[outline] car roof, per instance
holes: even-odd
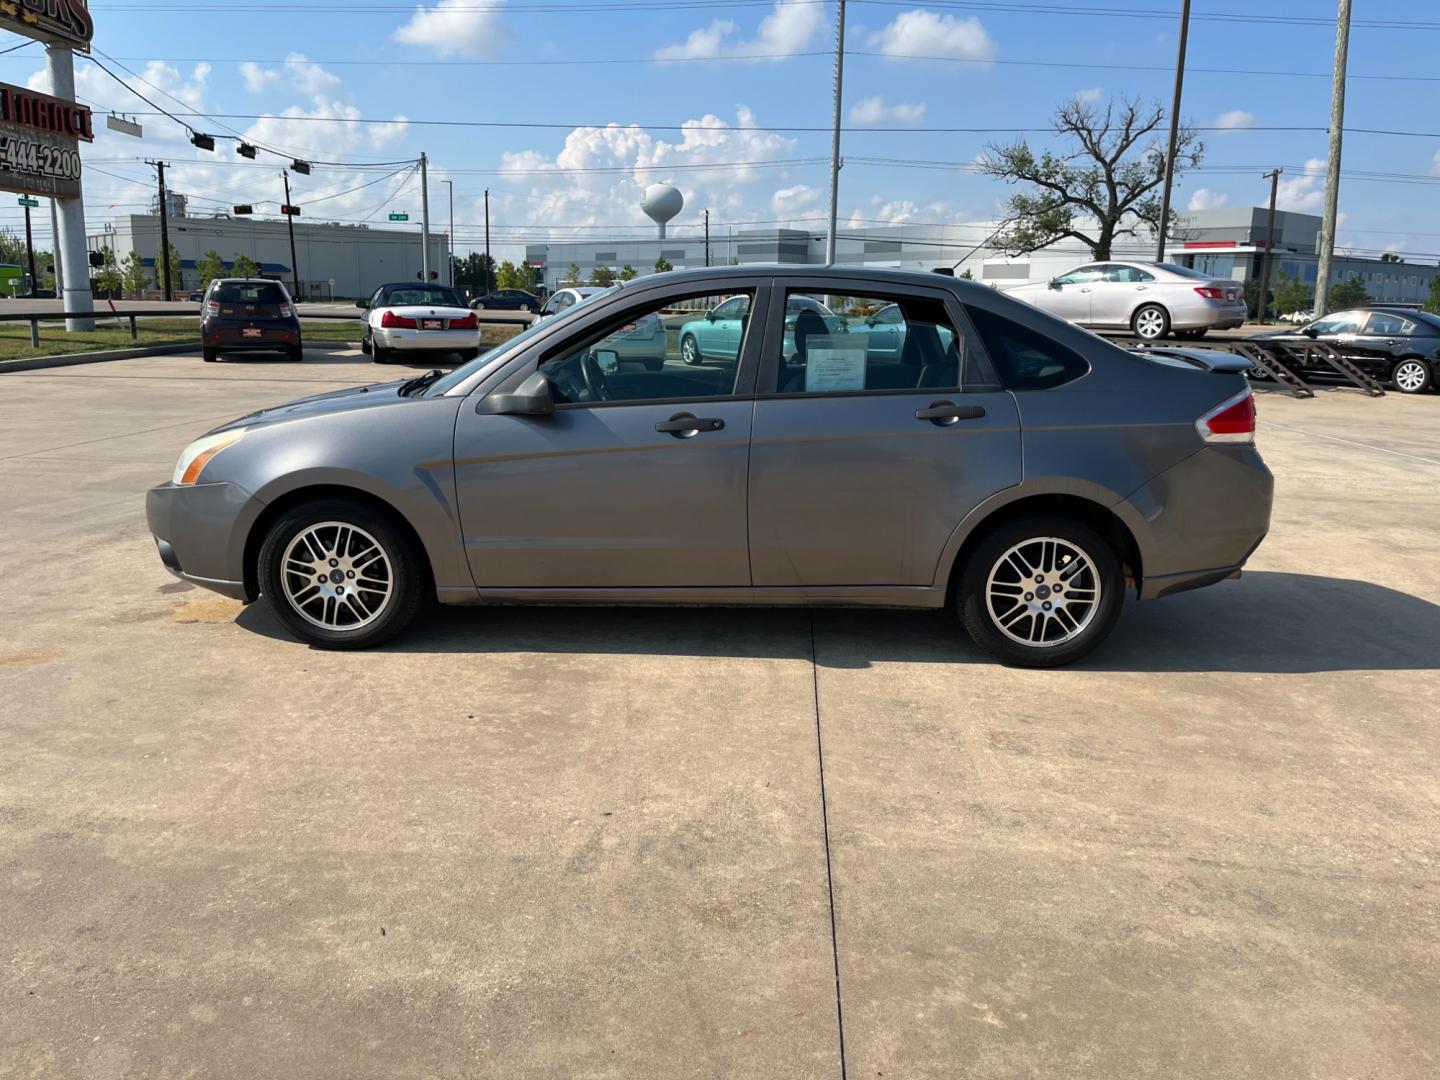
[[[437,282],[392,282],[380,285],[375,288],[379,289],[394,288],[433,288],[444,289],[450,291],[455,291],[454,287],[445,283]]]
[[[876,285],[903,289],[907,287],[942,288],[963,296],[979,297],[993,295],[994,289],[974,281],[932,271],[918,271],[840,264],[825,266],[810,264],[751,263],[735,266],[699,267],[643,276],[621,283],[626,290],[640,290],[689,282],[714,282],[717,290],[723,292],[735,281],[771,276],[782,284],[789,280],[802,279],[809,281],[851,281],[858,279]],[[853,296],[853,289],[841,289]]]

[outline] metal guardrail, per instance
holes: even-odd
[[[196,318],[196,314],[184,310],[134,311],[99,311],[82,312],[50,312],[0,313],[0,323],[28,322],[31,327],[31,346],[38,348],[40,343],[39,327],[41,323],[73,319],[108,320],[128,320],[132,339],[138,339],[137,320],[155,318],[175,319]],[[309,312],[297,305],[296,317],[301,320],[324,320],[358,322],[363,321],[364,315],[360,313]],[[486,318],[478,312],[473,312],[479,324],[518,326],[522,329],[528,324],[516,319]]]

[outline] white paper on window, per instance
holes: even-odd
[[[816,337],[808,339],[806,350],[807,357],[805,391],[811,393],[864,390],[865,386],[867,344],[863,336],[858,340],[848,340],[838,336]]]

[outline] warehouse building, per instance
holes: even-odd
[[[986,246],[998,226],[994,221],[965,223],[849,227],[842,222],[837,232],[836,263],[925,271],[946,267],[1002,289],[1032,281],[1043,281],[1092,260],[1087,247],[1071,239],[1024,256],[1009,257]],[[588,280],[599,265],[617,272],[627,265],[640,274],[651,273],[661,257],[676,269],[708,265],[720,265],[751,263],[820,264],[825,260],[825,230],[770,229],[746,230],[712,229],[708,245],[702,235],[674,236],[666,238],[589,239],[585,241],[527,245],[526,258],[540,280],[552,290],[577,266],[582,280]],[[1182,213],[1176,237],[1168,244],[1167,259],[1219,277],[1243,281],[1259,278],[1265,247],[1267,209],[1239,207]],[[1332,264],[1332,282],[1358,278],[1374,301],[1420,305],[1426,298],[1437,267],[1348,256],[1338,250]],[[1318,215],[1276,212],[1272,285],[1279,271],[1314,289],[1318,268],[1317,244],[1321,221]],[[1154,240],[1145,237],[1118,242],[1112,252],[1113,259],[1154,260]]]
[[[421,272],[421,240],[418,230],[405,231],[360,225],[294,220],[295,263],[292,267],[290,238],[286,221],[223,214],[196,218],[184,212],[183,196],[169,200],[168,230],[170,242],[179,251],[184,290],[200,289],[196,264],[208,250],[217,251],[228,268],[236,257],[243,254],[261,266],[261,275],[283,281],[292,290],[298,277],[301,297],[311,301],[367,296],[382,282],[416,279]],[[137,251],[144,266],[154,271],[160,247],[160,220],[157,214],[119,216],[105,231],[89,235],[86,246],[94,252],[108,244],[121,264],[132,250]],[[430,268],[436,280],[447,280],[448,235],[432,231],[430,238]]]

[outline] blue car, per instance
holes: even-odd
[[[749,296],[735,296],[718,305],[702,318],[684,323],[679,330],[679,345],[681,358],[687,365],[698,365],[708,362],[735,363],[749,312]],[[810,333],[825,335],[849,332],[849,325],[846,319],[833,313],[821,303],[805,296],[791,296],[787,301],[785,322],[784,353],[789,358],[797,353],[795,333],[798,321],[802,340]]]

